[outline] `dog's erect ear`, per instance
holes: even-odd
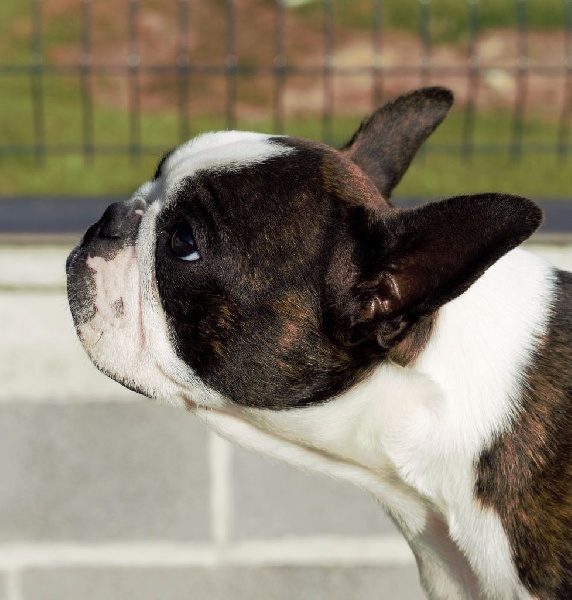
[[[440,87],[427,87],[400,96],[383,106],[362,122],[360,127],[342,151],[370,177],[386,200],[404,174],[420,146],[444,119],[453,103],[453,95],[448,89]]]
[[[371,222],[364,212],[363,229],[357,234],[359,247],[355,259],[358,275],[347,295],[338,307],[343,319],[337,321],[337,334],[346,344],[355,345],[365,341],[376,340],[381,348],[388,348],[400,338],[409,327],[461,294],[504,254],[521,243],[535,231],[542,221],[542,211],[532,201],[519,197],[496,194],[455,197],[408,210],[394,211],[389,215]]]

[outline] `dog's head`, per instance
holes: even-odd
[[[199,405],[215,407],[230,401],[242,405],[275,409],[303,406],[328,401],[367,375],[374,366],[386,360],[408,362],[423,343],[439,307],[462,293],[499,257],[529,236],[539,224],[542,214],[529,200],[494,194],[453,198],[406,211],[393,208],[387,200],[423,141],[443,119],[453,101],[449,91],[431,87],[400,97],[370,116],[342,151],[317,143],[293,138],[238,132],[207,133],[165,155],[152,181],[143,185],[128,202],[111,205],[69,257],[67,268],[70,306],[81,342],[97,367],[122,384],[153,397],[175,396]]]

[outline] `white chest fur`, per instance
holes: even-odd
[[[467,292],[441,309],[431,340],[415,364],[404,368],[391,364],[382,365],[371,378],[343,396],[321,406],[287,411],[267,411],[232,407],[223,412],[208,411],[208,423],[226,437],[242,445],[299,467],[347,480],[371,491],[393,516],[418,557],[423,583],[431,597],[477,597],[498,598],[529,597],[518,581],[507,538],[494,511],[481,507],[474,497],[474,464],[495,435],[510,427],[511,417],[518,409],[522,372],[530,364],[537,341],[546,329],[553,293],[553,270],[542,260],[517,248],[498,261]]]

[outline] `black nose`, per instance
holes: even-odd
[[[98,237],[108,239],[121,239],[126,240],[135,238],[140,224],[141,218],[146,208],[146,204],[143,199],[139,198],[123,202],[112,203],[105,211],[98,223]]]

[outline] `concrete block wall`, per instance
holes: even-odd
[[[63,267],[68,248],[0,248],[0,600],[142,600],[164,598],[171,600],[369,600],[374,599],[414,600],[423,598],[411,552],[382,511],[367,494],[343,484],[310,476],[235,448],[213,435],[182,409],[156,405],[100,375],[84,354],[74,334],[65,296]],[[572,267],[572,248],[534,247],[565,267]]]

